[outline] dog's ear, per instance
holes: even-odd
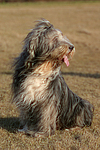
[[[38,34],[36,37],[36,34],[33,29],[32,31],[28,33],[28,34],[24,40],[23,42],[24,44],[23,43],[24,47],[23,45],[23,50],[26,50],[29,54],[31,58],[34,58],[35,56],[35,51],[37,46],[38,38]]]
[[[29,58],[27,59],[32,59],[37,58],[46,53],[47,51],[44,49],[47,49],[48,50],[47,45],[48,47],[48,43],[46,44],[44,43],[47,32],[51,30],[53,27],[52,23],[51,25],[50,22],[44,19],[37,21],[37,25],[36,23],[35,28],[32,29],[30,33],[29,31],[29,34],[28,34],[23,42],[23,50],[26,50],[29,54]]]

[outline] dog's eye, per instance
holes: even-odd
[[[48,29],[48,27],[44,27],[44,29]]]

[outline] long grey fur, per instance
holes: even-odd
[[[82,127],[91,125],[93,117],[93,107],[88,101],[84,100],[72,92],[66,84],[61,74],[60,68],[62,63],[64,62],[64,58],[66,55],[68,59],[72,58],[73,54],[75,50],[74,46],[67,38],[63,36],[62,32],[54,27],[49,21],[43,19],[39,20],[35,26],[27,36],[23,43],[23,47],[22,52],[19,57],[15,59],[14,66],[14,70],[12,87],[13,95],[13,101],[19,109],[20,113],[21,130],[36,137],[39,136],[48,136],[54,134],[56,129],[60,130],[77,126]]]

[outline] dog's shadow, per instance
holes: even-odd
[[[90,78],[99,79],[100,78],[100,74],[98,73],[91,74],[89,73],[82,73],[78,72],[80,73],[74,72],[63,72],[62,70],[62,75],[78,76],[81,77]]]
[[[0,128],[6,129],[8,131],[12,133],[16,133],[17,129],[18,131],[19,125],[20,123],[19,118],[15,117],[11,117],[9,118],[0,118]]]

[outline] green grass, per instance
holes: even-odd
[[[43,6],[52,6],[50,7],[55,6],[61,6],[70,5],[74,5],[83,4],[81,5],[85,4],[89,4],[90,3],[91,4],[100,3],[100,1],[98,0],[92,0],[86,1],[82,0],[78,1],[80,0],[76,1],[78,0],[74,1],[61,1],[63,2],[59,1],[58,2],[54,1],[50,1],[46,2],[42,1],[38,2],[34,1],[36,2],[21,2],[23,3],[17,2],[12,2],[14,3],[10,2],[6,3],[7,2],[0,3],[0,6],[8,6],[12,7],[21,6],[31,6],[29,5],[34,6],[41,7],[41,6],[45,7]]]

